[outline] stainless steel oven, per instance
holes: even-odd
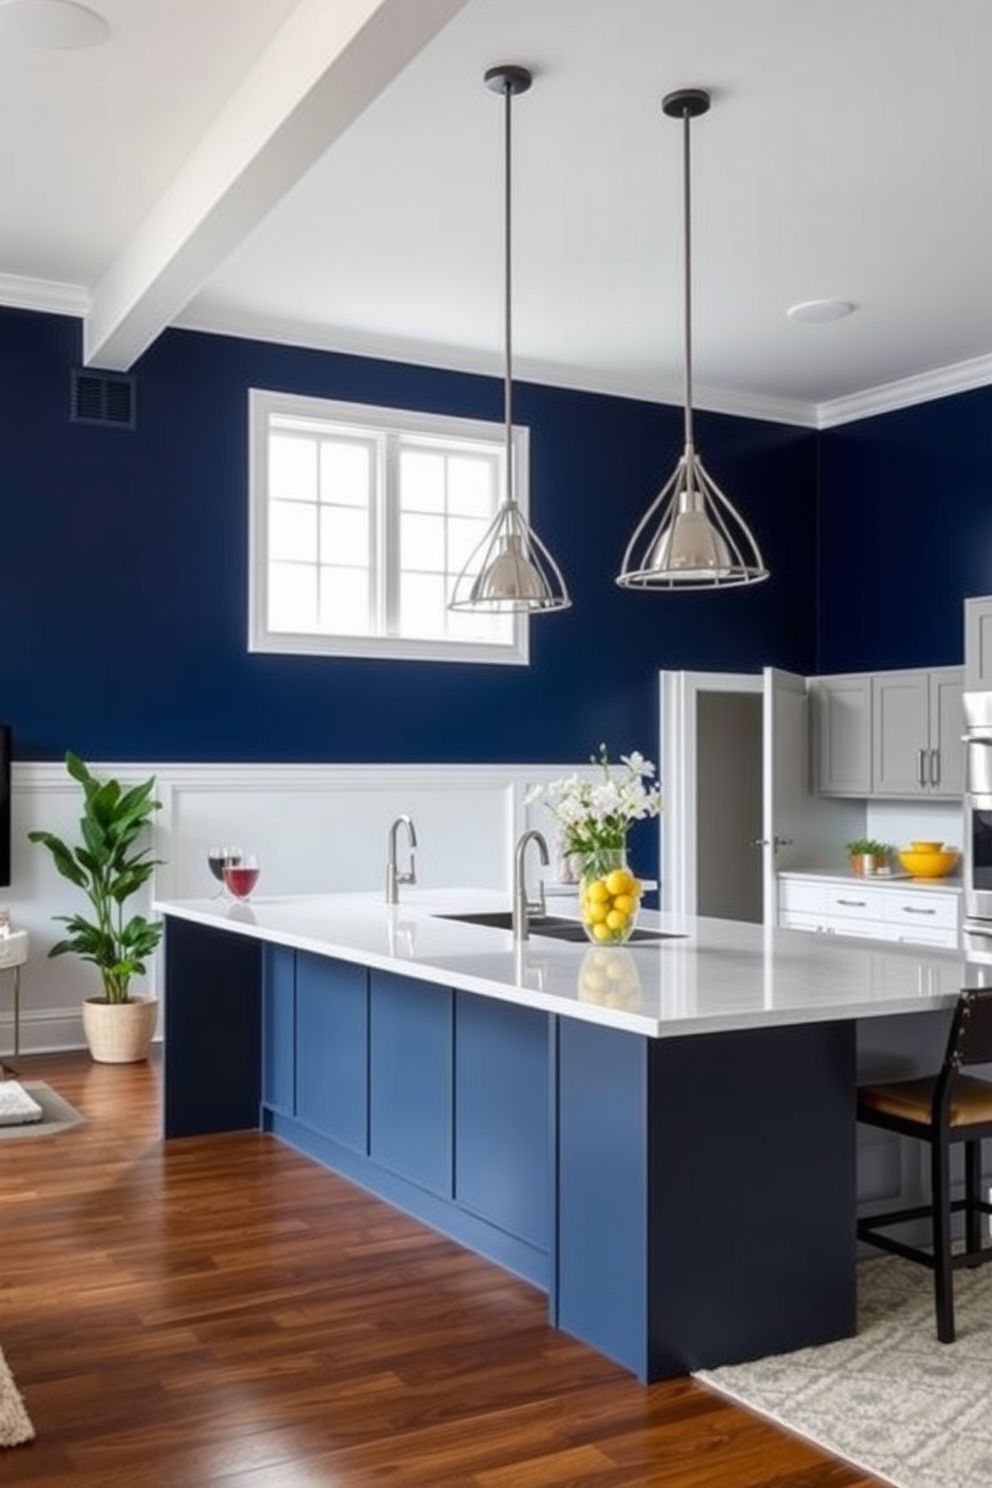
[[[964,927],[967,934],[972,926],[976,941],[981,937],[992,950],[992,692],[964,694],[966,762],[963,835],[964,843]]]

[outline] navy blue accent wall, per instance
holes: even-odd
[[[521,383],[515,393],[515,417],[531,427],[532,520],[566,573],[574,609],[533,620],[529,668],[250,655],[247,651],[247,392],[253,386],[494,419],[503,417],[500,380],[178,330],[165,333],[136,365],[136,431],[69,423],[70,368],[80,360],[80,326],[70,318],[0,310],[0,492],[4,562],[0,594],[2,697],[0,715],[12,721],[18,759],[60,759],[67,748],[102,760],[511,762],[584,758],[605,739],[614,755],[635,747],[657,758],[658,673],[661,667],[754,671],[769,663],[804,673],[815,669],[816,433],[755,420],[699,413],[696,439],[708,468],[752,521],[774,576],[758,588],[703,595],[638,595],[618,590],[613,582],[628,535],[681,452],[682,422],[678,408]]]
[[[821,580],[817,671],[836,672],[960,664],[963,659],[963,599],[992,593],[992,389],[985,387],[828,430],[821,435],[819,556]]]

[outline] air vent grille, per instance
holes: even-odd
[[[135,408],[135,378],[130,374],[94,371],[76,368],[71,373],[70,406],[70,422],[134,430],[136,425]]]

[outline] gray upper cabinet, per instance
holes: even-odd
[[[965,690],[969,692],[978,691],[992,691],[992,597],[987,596],[965,600]]]
[[[872,786],[871,711],[871,678],[866,674],[838,675],[809,678],[813,723],[811,731],[814,788],[821,794],[857,797],[869,796]]]
[[[872,791],[874,796],[919,797],[959,797],[964,790],[963,712],[964,668],[944,668],[928,671],[879,673],[872,676]]]
[[[964,667],[951,667],[927,670],[827,675],[808,679],[812,710],[812,788],[817,794],[858,798],[881,797],[952,799],[962,796],[964,788],[963,711]]]

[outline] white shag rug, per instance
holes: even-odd
[[[44,1113],[42,1107],[17,1080],[5,1079],[0,1082],[0,1126],[15,1125],[42,1120]]]
[[[954,1273],[957,1342],[945,1346],[936,1340],[932,1274],[923,1267],[888,1255],[858,1263],[858,1333],[854,1338],[739,1365],[696,1372],[695,1378],[834,1454],[900,1488],[992,1488],[992,1265]]]
[[[0,1448],[13,1447],[34,1440],[35,1432],[23,1401],[1,1352],[0,1355]]]
[[[44,1082],[36,1081],[20,1082],[8,1079],[0,1081],[0,1101],[5,1091],[16,1091],[6,1101],[8,1116],[0,1121],[0,1141],[29,1137],[40,1137],[57,1134],[82,1123],[84,1117],[60,1095]]]

